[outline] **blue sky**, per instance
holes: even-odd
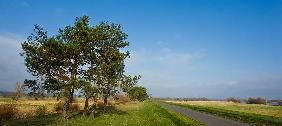
[[[57,33],[58,28],[72,24],[76,16],[88,15],[91,19],[91,24],[96,24],[102,21],[109,21],[121,24],[125,32],[129,35],[128,40],[130,43],[131,58],[126,62],[127,66],[126,69],[129,74],[140,74],[142,77],[140,84],[146,86],[152,95],[158,97],[196,97],[223,98],[231,96],[244,98],[252,96],[260,96],[268,98],[282,98],[282,55],[282,0],[182,0],[122,0],[118,1],[114,0],[95,0],[89,1],[85,0],[81,1],[76,0],[54,1],[18,0],[0,0],[0,75],[0,90],[13,90],[16,82],[31,76],[25,72],[23,60],[18,54],[20,51],[20,45],[32,31],[33,25],[38,24],[42,25],[51,35]]]

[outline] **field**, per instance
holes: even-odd
[[[244,104],[236,103],[221,101],[164,101],[171,104],[189,108],[198,111],[215,115],[227,118],[244,122],[249,123],[255,125],[282,125],[282,107],[280,106],[257,105],[255,104]]]
[[[42,106],[46,106],[48,115],[49,114],[54,114],[56,113],[55,109],[55,105],[59,102],[61,102],[53,98],[47,98],[36,100],[35,100],[32,98],[27,97],[21,98],[21,99],[17,101],[13,100],[10,98],[0,97],[0,105],[5,104],[12,104],[16,105],[17,111],[18,109],[17,114],[15,118],[25,118],[35,116],[35,112],[37,108],[37,107]],[[83,103],[82,100],[78,99],[76,101],[78,105],[82,108]]]
[[[55,113],[53,107],[57,101],[53,99],[48,99],[36,101],[32,100],[25,99],[18,102],[17,103],[19,107],[20,113],[31,113],[35,111],[36,106],[45,105],[47,106],[49,114],[43,117],[27,117],[23,119],[17,119],[0,122],[0,125],[6,124],[4,125],[61,125],[65,126],[72,125],[89,125],[102,126],[109,125],[116,126],[125,125],[123,126],[129,125],[152,126],[156,125],[169,126],[177,126],[181,125],[185,126],[194,125],[192,126],[202,125],[196,121],[182,116],[174,112],[168,111],[160,106],[156,103],[152,101],[138,102],[129,102],[125,104],[121,104],[113,106],[108,108],[106,112],[102,112],[98,113],[95,117],[86,117],[82,116],[80,112],[73,113],[71,117],[68,122],[64,121],[60,115]],[[8,100],[9,99],[1,99],[1,105]]]

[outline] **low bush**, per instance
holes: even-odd
[[[261,97],[254,98],[250,97],[249,99],[248,97],[247,104],[266,104],[266,99]]]
[[[45,115],[46,115],[47,111],[47,107],[44,105],[39,106],[37,107],[35,112],[36,116],[41,117]]]
[[[15,118],[17,113],[18,113],[18,111],[15,104],[4,104],[0,105],[0,120],[6,120],[10,119]]]
[[[128,102],[129,100],[128,96],[124,94],[122,95],[118,95],[116,99],[117,99],[118,103],[124,104]]]
[[[56,103],[54,108],[57,113],[61,113],[63,110],[64,106],[64,102],[61,101],[59,102],[57,104]],[[73,111],[79,111],[80,110],[80,106],[79,103],[72,103],[70,107],[70,110]]]
[[[60,102],[56,103],[54,107],[54,108],[57,113],[61,113],[63,109],[64,104],[61,100]]]
[[[98,100],[97,103],[97,107],[101,109],[105,107],[103,106],[105,106],[103,101],[102,100]]]
[[[71,111],[80,111],[80,107],[79,103],[73,103],[71,106]]]
[[[114,106],[115,102],[113,100],[109,100],[108,102],[108,106]]]
[[[231,97],[226,99],[228,102],[238,103],[241,103],[241,100],[238,98]]]

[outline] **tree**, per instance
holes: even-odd
[[[140,75],[136,76],[133,76],[133,77],[130,75],[126,76],[128,75],[124,75],[122,79],[121,85],[120,85],[123,92],[127,92],[138,83],[138,80],[142,77]]]
[[[38,25],[35,25],[34,31],[22,45],[23,52],[21,54],[25,59],[25,64],[29,72],[34,76],[41,80],[44,88],[47,90],[57,94],[64,99],[63,115],[66,119],[73,99],[74,90],[79,90],[85,95],[85,104],[84,109],[86,114],[89,109],[88,99],[93,98],[94,102],[98,96],[103,96],[106,105],[107,103],[107,98],[115,93],[120,85],[124,71],[124,60],[129,56],[129,52],[124,52],[120,50],[130,44],[126,41],[127,35],[122,30],[121,26],[118,24],[112,24],[104,22],[94,26],[89,26],[89,20],[88,16],[84,16],[76,19],[73,26],[67,26],[59,30],[58,34],[54,36],[48,36],[46,31]],[[32,86],[35,82],[30,81]],[[91,107],[95,106],[95,101]]]
[[[149,98],[149,96],[148,96],[146,88],[141,86],[136,86],[132,88],[128,91],[128,94],[131,100],[134,100],[143,101]]]
[[[117,90],[116,88],[119,87],[119,83],[123,76],[124,70],[124,61],[128,56],[129,58],[129,52],[121,52],[120,49],[125,47],[129,45],[130,44],[126,41],[127,37],[127,33],[126,35],[122,30],[120,25],[116,24],[109,24],[106,22],[102,22],[102,23],[96,26],[95,30],[97,31],[97,35],[101,38],[97,43],[97,83],[102,94],[104,100],[104,104],[107,104],[107,100],[109,96],[111,96],[115,94]]]
[[[15,87],[15,91],[12,98],[13,100],[17,100],[21,97],[23,97],[21,96],[25,93],[24,92],[25,89],[23,84],[19,82],[17,82]]]
[[[23,42],[22,45],[23,53],[20,54],[25,57],[25,63],[29,72],[33,75],[44,80],[44,87],[49,91],[58,91],[64,99],[64,104],[63,115],[65,118],[68,116],[68,112],[70,108],[70,104],[72,103],[74,90],[79,87],[78,79],[84,74],[82,72],[84,63],[81,54],[85,37],[83,34],[85,32],[83,29],[86,24],[87,26],[87,17],[82,18],[77,18],[74,26],[68,26],[64,28],[59,30],[59,34],[55,36],[51,37],[47,37],[47,32],[37,25],[35,25],[34,31],[35,33],[28,37],[27,41]]]
[[[30,89],[29,95],[33,96],[35,99],[36,100],[38,100],[38,98],[43,97],[44,97],[44,89],[41,83],[40,83],[36,80],[31,80],[25,79],[24,84],[24,86],[28,88],[29,89]]]

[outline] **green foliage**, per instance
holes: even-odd
[[[136,76],[127,75],[129,76],[124,75],[124,78],[123,76],[122,81],[121,88],[123,92],[127,92],[138,83],[138,80],[142,77],[140,75]]]
[[[44,89],[41,83],[40,83],[36,80],[31,80],[25,79],[24,84],[24,86],[28,88],[29,89],[30,89],[29,95],[33,96],[37,101],[39,99],[37,98],[44,97]]]
[[[262,115],[250,113],[241,112],[228,110],[218,108],[199,106],[192,105],[173,103],[168,103],[170,104],[188,108],[194,110],[202,112],[219,116],[235,120],[244,122],[255,125],[260,126],[266,125],[276,126],[281,126],[282,124],[282,119],[280,118],[264,115]]]
[[[259,97],[255,98],[250,97],[249,99],[248,97],[247,103],[250,104],[266,104],[266,99],[264,98]]]
[[[132,88],[128,91],[128,94],[131,100],[134,100],[143,101],[147,99],[148,99],[149,96],[148,96],[146,88],[141,86],[137,86]]]
[[[124,60],[129,56],[129,52],[120,51],[121,49],[126,47],[130,44],[126,41],[127,35],[122,30],[122,25],[105,22],[92,26],[89,25],[89,17],[86,16],[76,18],[76,19],[73,25],[64,27],[65,28],[60,29],[58,34],[50,37],[39,25],[35,25],[34,29],[34,33],[30,35],[26,41],[22,43],[23,52],[20,54],[24,57],[28,72],[37,77],[38,80],[42,81],[43,86],[46,90],[54,92],[65,100],[63,113],[67,113],[73,100],[73,94],[75,90],[82,91],[86,99],[85,109],[88,107],[88,99],[91,98],[96,99],[98,96],[103,97],[105,102],[107,103],[107,98],[114,95],[121,86],[124,78],[124,66],[125,68]],[[27,85],[34,92],[39,88],[36,82],[26,80]]]
[[[37,107],[35,112],[36,116],[41,117],[46,115],[47,111],[47,107],[43,105]]]

